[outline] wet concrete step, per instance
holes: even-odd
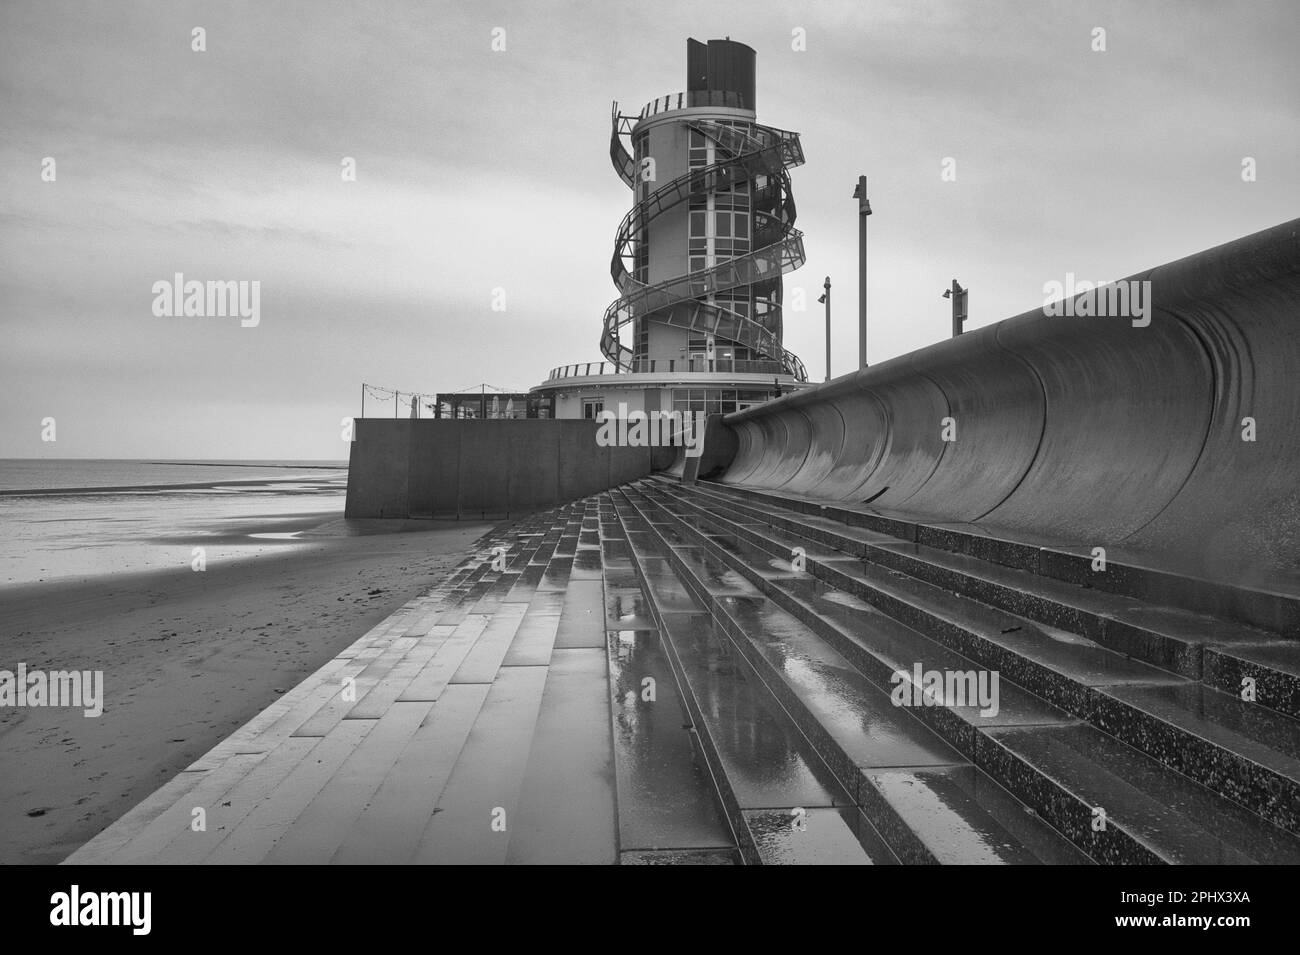
[[[1144,863],[1151,862],[1210,864],[1296,864],[1300,859],[1300,843],[1294,835],[1264,821],[1256,814],[1226,800],[1089,725],[1080,723],[1071,725],[993,728],[981,737],[980,761],[1031,805],[1052,806],[1054,823],[1100,862]],[[1149,858],[1134,853],[1134,843],[1149,850]]]
[[[604,648],[560,647],[553,652],[514,817],[505,861],[509,864],[614,864],[618,858],[618,845],[613,744],[608,729],[611,717],[607,666]]]
[[[1030,820],[1019,805],[945,741],[912,716],[892,705],[888,694],[872,684],[799,621],[762,596],[726,594],[710,597],[712,614],[755,679],[761,681],[833,772],[902,862],[993,862],[1080,861],[1082,857],[1067,842],[1037,820]],[[709,566],[688,548],[668,549],[675,567],[699,593],[707,593],[707,580],[691,580],[692,569]],[[1036,830],[1029,839],[1014,834],[1017,827]],[[631,504],[642,500],[634,490],[624,489]]]
[[[287,826],[261,862],[277,864],[324,864],[330,861],[362,811],[432,708],[432,702],[406,703],[392,702],[381,717],[376,718],[372,729],[292,823]]]
[[[472,781],[490,778],[492,767],[519,774],[520,861],[540,853],[575,861],[594,841],[568,838],[564,850],[541,843],[577,818],[548,815],[550,805],[579,807],[584,828],[596,817],[583,791],[605,786],[609,833],[600,862],[614,859],[608,732],[601,730],[566,756],[539,742],[536,756],[502,762],[490,745],[465,756],[472,728],[484,729],[483,707],[502,670],[502,654],[529,613],[560,615],[565,592],[521,588],[522,572],[545,546],[544,539],[582,521],[587,507],[541,516],[480,540],[477,553],[430,594],[413,599],[198,760],[182,774],[73,856],[72,862],[229,863],[286,862],[406,862],[440,809],[439,800],[459,808],[493,800],[493,792],[471,793]],[[548,706],[544,692],[538,713],[539,739],[559,751],[557,726],[589,731],[592,700],[597,701],[598,724],[609,725],[603,648],[565,650]],[[520,680],[508,673],[493,707],[499,718],[503,697],[526,697],[508,685]],[[456,766],[461,767],[461,804],[443,794]],[[568,800],[552,799],[558,772],[579,796]],[[579,758],[600,766],[600,740],[606,741],[603,769],[584,773]],[[195,808],[204,809],[206,828],[193,829]],[[538,569],[551,570],[551,557]]]
[[[440,764],[448,775],[459,757],[470,728],[465,716],[477,718],[487,692],[450,693],[447,706],[437,706],[453,681],[494,680],[504,646],[538,597],[524,603],[509,601],[515,587],[539,534],[520,538],[500,537],[488,543],[502,545],[500,549],[483,549],[471,571],[445,590],[442,615],[421,618],[414,630],[429,626],[429,633],[385,671],[343,715],[342,721],[373,718],[376,727],[332,773],[321,789],[295,817],[288,811],[281,786],[267,802],[260,825],[242,824],[247,837],[236,829],[228,843],[212,853],[213,861],[255,860],[299,863],[366,859],[372,862],[404,862],[436,809],[427,799],[414,798],[395,784],[412,776],[414,753],[440,755],[440,762],[424,769],[436,776]],[[312,719],[330,738],[333,713],[325,709]],[[435,709],[450,720],[435,733],[429,726]],[[380,666],[392,652],[396,642],[369,665]],[[504,571],[496,564],[502,549],[506,555]],[[355,829],[370,836],[364,840],[352,837]],[[449,619],[459,620],[455,625],[433,622]],[[443,788],[439,784],[430,797],[436,799]],[[282,833],[273,832],[283,822]]]
[[[765,864],[785,862],[840,864],[892,864],[898,860],[868,820],[859,812],[853,798],[743,660],[708,614],[666,614],[663,623],[712,734],[731,790]],[[835,853],[818,858],[815,848],[834,845]],[[804,838],[814,825],[825,841]]]
[[[660,549],[647,521],[616,491],[611,497],[614,514],[622,526],[619,532],[628,545],[629,562],[645,595],[658,632],[663,638],[659,644],[672,673],[676,693],[684,712],[682,728],[690,732],[693,746],[706,769],[715,805],[728,830],[728,837],[735,850],[735,861],[740,864],[761,864],[762,860],[724,771],[721,758],[706,725],[701,707],[685,678],[672,642],[663,635],[663,615],[670,612],[699,613],[702,609],[675,575],[666,557],[660,556]]]
[[[613,742],[609,730],[611,718],[609,676],[606,661],[602,563],[597,530],[598,502],[590,498],[577,503],[552,560],[569,560],[569,581],[564,593],[537,591],[519,628],[526,626],[530,615],[559,611],[554,641],[547,662],[548,673],[505,859],[508,864],[612,864],[619,860]],[[570,557],[568,538],[576,536]]]
[[[395,864],[405,862],[434,812],[441,794],[489,692],[490,684],[448,685],[431,708],[345,836],[331,860],[335,864]]]
[[[608,726],[607,685],[602,648],[557,648],[581,523],[588,509],[595,514],[595,502],[579,502],[542,515],[543,532],[518,575],[497,572],[492,589],[478,596],[472,588],[466,598],[479,605],[488,594],[501,598],[468,648],[436,673],[425,673],[426,683],[440,693],[491,674],[491,683],[439,792],[421,827],[407,847],[404,861],[438,864],[532,863],[549,854],[568,862],[613,862],[616,857],[613,784]],[[508,528],[488,543],[509,546],[514,528]],[[555,798],[566,777],[573,786],[572,798]],[[569,746],[565,734],[581,740]],[[526,598],[522,615],[516,608]]]
[[[707,764],[695,743],[686,706],[680,697],[675,677],[647,596],[641,587],[624,532],[607,494],[600,496],[603,564],[607,614],[607,658],[617,794],[620,859],[623,863],[679,863],[701,857],[713,861],[740,862],[735,839],[722,809]]]
[[[545,666],[505,667],[490,688],[430,818],[409,851],[406,861],[418,864],[500,864],[505,861],[527,764],[548,672]]]
[[[455,626],[434,624],[420,645],[408,649],[333,726],[323,726],[326,743],[335,735],[335,729],[357,719],[374,719],[374,728],[328,776],[319,791],[295,813],[282,783],[211,854],[211,862],[251,861],[313,863],[368,856],[369,861],[405,862],[436,809],[426,801],[394,798],[402,794],[387,782],[410,777],[413,768],[411,753],[417,739],[428,745],[429,719],[455,676],[496,679],[495,663],[505,639],[526,616],[532,604],[501,602],[517,584],[517,576],[492,567],[494,553],[490,550],[480,556],[487,568],[469,587],[455,585],[447,595],[450,606],[471,607]],[[485,697],[472,692],[466,697],[452,691],[451,707],[438,710],[453,717],[452,732],[438,734],[444,746],[448,740],[462,744],[441,757],[447,773],[459,762],[468,735],[455,732],[455,717],[471,713],[477,722]],[[358,848],[353,829],[370,830],[390,855],[377,857]],[[371,810],[376,803],[398,815],[378,815]],[[379,833],[404,832],[403,842]],[[529,555],[523,547],[514,554],[521,561]],[[308,781],[318,777],[306,766]],[[384,662],[388,649],[371,666]],[[414,819],[400,815],[415,810]]]
[[[1263,819],[1077,720],[1008,682],[1000,682],[999,712],[984,716],[976,706],[923,707],[912,711],[1053,825],[1097,859],[1114,862],[1269,861],[1300,859],[1300,843]],[[978,665],[900,624],[865,602],[807,575],[789,574],[764,580],[767,594],[822,636],[876,684],[889,689],[893,672],[909,672],[917,660],[927,669],[970,671]],[[1065,776],[1035,762],[1033,752],[988,750],[988,738],[998,739],[1003,729],[1032,733],[1063,727],[1091,739],[1110,740],[1110,746],[1093,745],[1076,774]],[[1236,819],[1232,849],[1206,831],[1207,820]],[[1109,827],[1098,835],[1090,828],[1091,810],[1100,805],[1109,813]],[[1133,795],[1131,780],[1143,778],[1146,796]],[[1070,779],[1089,780],[1087,790],[1070,790]]]
[[[263,861],[279,839],[326,786],[348,758],[358,751],[367,735],[377,724],[378,720],[348,720],[340,723],[318,740],[307,756],[294,762],[292,768],[263,799],[255,803],[202,860],[206,864],[255,864]],[[271,756],[280,756],[290,750],[288,746]],[[113,861],[127,862],[125,858]],[[291,737],[289,741],[304,737]]]
[[[1079,636],[1025,620],[905,576],[853,560],[812,565],[816,574],[835,586],[862,597],[903,622],[930,635],[1073,714],[1106,730],[1129,744],[1292,831],[1300,831],[1300,732],[1294,719],[1121,656]],[[1208,721],[1199,714],[1212,705],[1217,719]],[[1235,712],[1231,730],[1223,721]],[[1246,785],[1228,783],[1234,779],[1250,780]]]
[[[673,496],[704,504],[716,515],[739,524],[763,523],[819,545],[881,564],[1035,621],[1074,632],[1127,655],[1195,679],[1201,679],[1204,649],[1211,646],[1248,647],[1278,642],[1279,634],[1205,614],[1148,604],[1133,598],[1052,578],[860,528],[849,527],[831,519],[780,509],[757,507],[709,490],[685,489],[669,491]],[[1256,701],[1294,716],[1300,701],[1300,680],[1292,669],[1284,667],[1266,674],[1269,695]]]
[[[644,560],[658,575],[656,587],[646,578],[647,596],[661,639],[657,644],[671,669],[675,692],[686,710],[685,724],[706,764],[723,815],[743,861],[750,863],[790,863],[835,862],[846,864],[892,863],[897,860],[808,742],[794,727],[760,682],[746,675],[707,614],[680,599],[681,590],[662,588],[667,560],[650,555],[664,550],[637,511],[625,505],[615,511],[628,517],[629,535],[642,535],[633,548],[638,568]],[[667,593],[667,604],[656,597]],[[750,825],[758,826],[761,840]],[[812,825],[817,834],[808,837]]]
[[[1300,720],[1300,641],[1284,640],[1275,642],[1243,646],[1208,646],[1204,652],[1202,681],[1207,685],[1231,694],[1239,694],[1252,683],[1258,702]]]
[[[858,597],[970,659],[999,670],[1004,676],[1074,714],[1090,721],[1164,763],[1280,825],[1296,831],[1294,780],[1300,767],[1291,754],[1300,750],[1294,721],[1203,686],[1180,680],[1115,656],[1083,638],[1012,617],[903,575],[867,564],[809,554],[809,569],[837,588]],[[788,553],[791,542],[748,527],[732,525],[697,507],[689,517],[715,530],[734,530],[732,549],[749,545],[762,554]],[[1215,712],[1211,719],[1202,715],[1208,706]]]
[[[1162,683],[1185,682],[1182,678],[1149,665],[1120,656],[1083,637],[998,610],[961,594],[945,591],[897,571],[834,552],[814,552],[807,555],[807,571],[844,592],[855,595],[906,624],[970,658],[992,666],[994,656],[1003,675],[1045,699],[1074,713],[1088,700],[1087,687],[1116,683]],[[789,555],[798,542],[777,531],[740,528],[711,517],[703,507],[696,514],[720,531],[729,531],[773,555]]]
[[[737,862],[735,840],[718,804],[707,765],[695,747],[687,715],[657,629],[610,632],[608,653],[615,763],[617,781],[619,842],[622,854],[710,849],[728,853]],[[648,688],[653,687],[653,699],[645,698]]]
[[[1152,566],[1149,555],[1128,552],[1122,547],[1109,547],[1106,572],[1094,572],[1090,547],[1082,547],[972,524],[934,524],[905,513],[883,512],[866,504],[810,498],[802,495],[703,481],[697,487],[738,500],[828,518],[847,526],[858,527],[957,553],[964,553],[992,563],[1020,568],[1045,577],[1089,584],[1101,590],[1133,597],[1151,604],[1175,607],[1241,622],[1290,637],[1300,636],[1300,596],[1283,584],[1281,589],[1228,584],[1202,578],[1171,567]],[[662,485],[681,485],[664,475],[651,478]]]

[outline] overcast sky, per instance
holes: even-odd
[[[608,162],[609,102],[628,110],[685,87],[685,39],[730,36],[757,49],[759,121],[800,132],[808,162],[792,174],[809,263],[785,281],[808,290],[809,312],[786,316],[786,345],[802,355],[816,381],[825,373],[819,286],[828,272],[835,286],[835,375],[856,365],[856,175],[866,173],[875,214],[870,221],[869,360],[880,361],[946,337],[951,320],[941,293],[953,277],[970,287],[971,327],[1041,306],[1045,281],[1119,278],[1300,215],[1300,5],[1290,0],[1114,2],[629,2],[68,3],[6,0],[0,12],[0,457],[346,458],[338,419],[358,412],[360,382],[434,393],[486,383],[527,390],[556,365],[597,359],[601,313],[616,294],[607,271],[614,231],[631,198]],[[180,271],[189,279],[260,280],[261,324],[246,329],[237,318],[155,317],[153,284]],[[57,419],[57,443],[41,443],[41,420]],[[342,181],[342,157],[356,158],[356,182]],[[1242,181],[1242,158],[1255,158],[1257,181]],[[943,157],[956,159],[956,181],[941,180]],[[206,30],[206,52],[191,50],[193,28]],[[56,181],[42,181],[43,158],[56,159]],[[1093,52],[1093,28],[1105,28],[1106,52]],[[490,309],[496,287],[506,289],[506,311]],[[505,29],[506,50],[491,50],[493,28]],[[791,49],[794,29],[806,31],[806,51]]]

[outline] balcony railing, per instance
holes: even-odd
[[[548,381],[577,377],[626,374],[667,373],[710,373],[784,375],[788,373],[779,361],[765,360],[705,359],[638,359],[630,361],[628,367],[621,369],[614,362],[597,362],[579,363],[555,368],[549,373]]]
[[[739,109],[746,109],[743,96],[739,92],[712,90],[699,90],[673,94],[658,98],[644,106],[638,117],[642,119],[661,113],[685,108],[702,107],[715,107]]]

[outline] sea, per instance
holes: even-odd
[[[343,461],[47,459],[0,459],[0,598],[6,586],[193,566],[201,558],[204,562],[248,559],[266,551],[291,546],[316,527],[342,518],[348,465]]]

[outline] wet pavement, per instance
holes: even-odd
[[[627,864],[1075,864],[1091,862],[1300,862],[1300,732],[1292,715],[1296,654],[1277,636],[1057,583],[1021,587],[1020,573],[831,520],[754,504],[741,494],[650,479],[498,527],[436,590],[406,605],[74,854],[72,862]],[[918,665],[934,670],[1001,673],[997,712],[963,699],[899,706],[896,676]],[[1244,708],[1224,689],[1245,672],[1259,673],[1280,707]],[[190,827],[196,806],[206,810],[206,829]],[[1106,807],[1108,827],[1093,826],[1097,806]]]

